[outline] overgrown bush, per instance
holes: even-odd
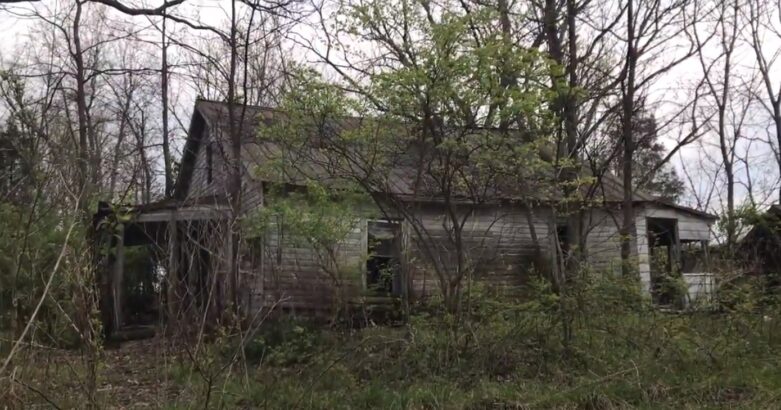
[[[308,363],[317,351],[317,347],[320,340],[320,332],[309,323],[290,319],[283,319],[269,323],[265,326],[245,344],[245,357],[251,363],[257,365],[284,366]]]
[[[507,408],[589,408],[593,409],[636,408],[775,408],[781,405],[781,362],[777,353],[781,345],[780,310],[777,300],[767,295],[761,284],[747,281],[733,289],[720,289],[720,299],[729,296],[733,307],[703,310],[659,311],[642,292],[636,280],[586,273],[568,282],[562,293],[553,292],[545,281],[532,281],[519,298],[518,293],[473,284],[459,314],[451,314],[436,302],[412,307],[409,320],[400,326],[369,326],[358,329],[341,326],[326,327],[299,320],[281,318],[268,321],[253,335],[230,328],[196,346],[178,346],[186,350],[162,373],[174,386],[165,387],[166,391],[180,391],[172,405],[176,408],[436,408],[459,409]],[[757,301],[758,294],[765,294],[762,304]],[[146,360],[136,359],[136,363],[151,364]]]
[[[64,246],[68,229],[72,220],[64,215],[48,211],[35,211],[5,203],[0,203],[0,257],[0,333],[6,331],[10,339],[19,335],[32,315]],[[72,346],[78,343],[79,336],[74,330],[73,321],[77,314],[74,296],[84,277],[79,274],[82,264],[81,257],[86,245],[85,234],[77,228],[71,235],[57,273],[53,278],[48,297],[44,299],[35,321],[35,331],[31,336],[38,343],[60,346]]]
[[[337,328],[315,328],[298,321],[281,321],[267,324],[247,346],[249,384],[242,374],[230,379],[222,404],[253,407],[288,408],[627,408],[773,407],[781,404],[781,364],[776,353],[781,346],[778,304],[765,304],[763,310],[744,308],[700,311],[659,312],[641,292],[636,280],[597,275],[592,272],[568,283],[564,293],[557,294],[543,281],[532,281],[524,297],[478,285],[473,286],[459,318],[437,305],[415,306],[407,323],[398,327],[376,326],[359,329]],[[738,306],[750,306],[756,294],[744,289],[731,296]]]

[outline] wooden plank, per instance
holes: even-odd
[[[179,307],[177,291],[178,285],[179,270],[178,251],[179,251],[177,225],[176,213],[171,213],[168,225],[168,250],[169,256],[167,276],[167,297],[168,319],[169,323],[175,326]]]
[[[119,329],[123,324],[122,293],[122,288],[123,284],[125,251],[124,248],[124,224],[119,223],[118,228],[117,241],[115,251],[115,260],[113,272],[112,282],[114,325],[114,330]]]
[[[172,218],[172,214],[176,213],[179,220],[195,220],[214,219],[225,218],[229,216],[230,208],[223,206],[198,206],[196,207],[186,207],[175,210],[164,210],[142,213],[135,218],[135,222],[143,223],[146,222],[161,222],[168,221]]]

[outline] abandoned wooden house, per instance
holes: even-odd
[[[199,99],[195,104],[174,195],[159,202],[116,210],[104,206],[95,218],[98,224],[112,221],[111,249],[103,285],[108,295],[107,309],[116,328],[127,322],[130,313],[122,310],[127,277],[123,269],[123,248],[140,245],[153,246],[164,285],[159,287],[170,315],[196,305],[215,315],[231,303],[241,304],[249,313],[273,306],[297,311],[329,309],[335,297],[334,282],[312,248],[286,235],[285,227],[279,225],[255,235],[247,232],[237,241],[232,239],[229,163],[230,156],[228,110],[226,104]],[[341,287],[347,298],[365,298],[372,295],[420,298],[439,293],[437,278],[431,264],[438,261],[446,266],[454,256],[452,247],[440,244],[432,247],[422,243],[408,220],[393,212],[382,211],[366,216],[355,215],[354,224],[339,244],[336,252],[343,266],[352,267],[357,274]],[[489,284],[523,286],[529,275],[530,260],[539,255],[539,246],[545,254],[552,254],[557,241],[563,249],[569,247],[566,221],[557,220],[551,205],[540,202],[525,205],[497,194],[495,199],[470,207],[470,216],[462,231],[474,277]],[[643,288],[661,303],[667,303],[663,292],[653,292],[661,278],[673,271],[681,272],[692,300],[710,292],[714,282],[707,265],[707,245],[714,216],[689,208],[661,201],[640,192],[635,194],[636,224],[631,247]],[[600,181],[603,200],[584,214],[583,229],[588,263],[595,272],[620,272],[619,238],[621,185],[616,178],[604,177]],[[260,164],[272,160],[276,149],[262,140],[263,127],[274,123],[278,111],[257,107],[246,107],[241,137],[242,190],[241,215],[269,206],[274,199],[269,193],[272,183],[253,170]],[[444,205],[434,194],[416,192],[412,174],[401,171],[388,177],[395,179],[386,192],[369,192],[380,203],[390,195],[404,206],[406,215],[413,215],[431,238],[448,238],[447,223],[443,223]],[[304,183],[291,180],[283,181],[291,191]],[[234,270],[232,260],[240,261]],[[235,295],[213,298],[209,295]]]

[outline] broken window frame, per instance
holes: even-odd
[[[402,223],[401,219],[383,218],[381,219],[368,219],[366,226],[366,256],[365,268],[362,279],[364,290],[381,295],[398,297],[403,295],[402,266]],[[383,253],[377,253],[378,246],[373,243],[372,225],[386,225],[393,235],[387,239],[391,242],[380,251]],[[386,266],[379,269],[391,269],[389,277],[384,278],[386,283],[382,284],[383,278],[372,278],[373,274],[373,261],[383,259]]]
[[[680,270],[682,274],[701,273],[705,273],[710,272],[708,249],[708,241],[702,240],[680,240]]]

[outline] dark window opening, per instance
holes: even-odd
[[[256,268],[260,267],[263,261],[263,241],[262,237],[258,236],[254,236],[249,238],[248,238],[247,242],[249,262],[251,268]]]
[[[206,159],[207,165],[206,163],[207,173],[207,181],[208,183],[212,183],[213,179],[213,152],[212,147],[211,145],[207,145],[206,150]]]
[[[402,294],[402,285],[400,277],[400,256],[401,246],[400,223],[396,221],[368,221],[368,253],[366,279],[367,289],[382,294],[387,294],[398,296]]]
[[[21,179],[20,170],[20,164],[21,162],[18,153],[12,148],[4,148],[0,147],[0,192],[4,192],[11,189]]]
[[[685,241],[681,240],[681,273],[702,273],[709,272],[708,262],[707,245],[707,241]]]
[[[556,230],[556,236],[558,244],[557,246],[560,248],[561,254],[562,259],[566,260],[569,256],[570,252],[570,245],[569,230],[567,225],[557,225]]]

